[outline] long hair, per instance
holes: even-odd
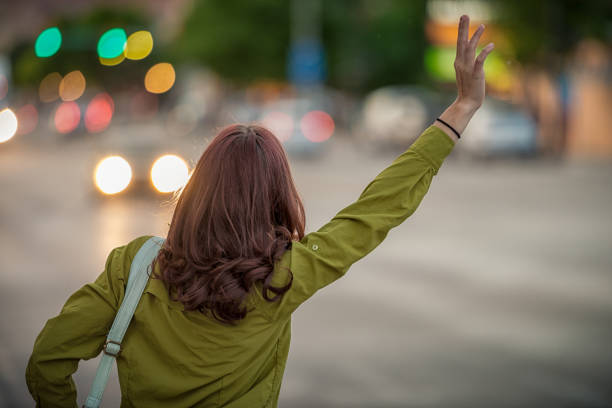
[[[255,284],[261,282],[264,299],[271,302],[277,300],[291,287],[292,277],[286,286],[276,287],[271,285],[274,264],[291,245],[292,240],[299,240],[304,237],[305,217],[303,205],[292,178],[286,154],[278,138],[262,126],[234,124],[222,129],[204,151],[178,198],[166,240],[154,262],[160,265],[159,274],[152,275],[165,283],[171,299],[181,302],[187,310],[209,311],[220,322],[234,324],[246,316],[247,310],[243,303]]]

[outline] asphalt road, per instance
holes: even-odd
[[[280,407],[610,407],[612,398],[612,164],[541,160],[462,161],[454,151],[443,165],[416,213],[394,230],[380,246],[350,269],[346,276],[315,295],[294,314],[292,344],[281,393]],[[61,144],[43,140],[39,143],[0,145],[0,375],[0,407],[34,407],[25,385],[24,370],[35,338],[47,319],[56,315],[69,295],[101,272],[109,250],[143,234],[165,234],[172,208],[162,199],[135,196],[109,200],[100,199],[91,188],[93,142],[89,141]],[[307,231],[315,230],[356,198],[371,179],[395,158],[394,154],[368,155],[346,140],[329,140],[326,154],[315,160],[292,159],[293,173],[307,209]],[[93,377],[98,359],[82,362],[75,378],[82,401]],[[115,376],[106,391],[104,406],[119,406],[119,387]]]

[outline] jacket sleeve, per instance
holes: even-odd
[[[345,274],[351,265],[367,255],[383,241],[390,229],[400,224],[415,211],[428,190],[434,175],[436,175],[443,161],[452,150],[454,143],[441,129],[432,125],[424,131],[412,145],[369,183],[357,200],[339,212],[327,223],[318,230],[305,235],[300,241],[294,241],[290,250],[285,253],[276,266],[272,282],[273,286],[283,286],[291,280],[286,268],[290,269],[293,276],[291,289],[283,295],[280,301],[272,302],[263,302],[271,318],[276,319],[288,315],[318,290],[328,285]]]
[[[139,238],[124,246],[113,249],[108,256],[104,270],[93,283],[86,284],[70,296],[58,315],[48,320],[36,340],[25,373],[27,386],[38,407],[76,407],[76,390],[72,375],[76,370],[80,359],[87,360],[95,357],[100,353],[121,301],[122,301],[133,254],[146,238]]]

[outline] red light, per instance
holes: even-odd
[[[325,141],[330,138],[334,131],[335,125],[333,120],[330,115],[322,111],[311,111],[303,116],[300,122],[300,128],[305,137],[309,140],[316,143]]]
[[[114,103],[111,97],[106,93],[100,93],[93,98],[90,102],[85,113],[85,126],[88,131],[93,133],[100,132],[107,128],[111,121],[114,111]]]
[[[38,122],[38,112],[36,108],[33,104],[26,104],[17,111],[16,115],[18,119],[18,128],[17,133],[21,135],[29,134],[36,129]]]
[[[60,104],[55,113],[54,121],[57,131],[61,133],[69,133],[75,130],[79,124],[81,113],[79,108],[77,104],[72,101],[64,102]]]
[[[289,114],[282,112],[278,111],[274,111],[267,114],[261,121],[262,125],[267,128],[282,142],[287,141],[291,136],[294,130],[294,123],[293,119]]]

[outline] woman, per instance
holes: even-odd
[[[204,152],[178,200],[166,240],[154,264],[154,270],[122,344],[122,350],[117,360],[123,407],[276,407],[288,352],[292,312],[318,290],[344,275],[351,265],[380,245],[390,229],[400,224],[416,210],[444,160],[483,101],[485,93],[483,62],[494,46],[489,43],[476,58],[474,50],[485,27],[480,26],[468,40],[469,19],[465,15],[460,18],[455,65],[458,90],[457,100],[402,154],[369,183],[357,201],[342,210],[318,231],[304,235],[304,213],[282,146],[268,130],[258,126],[233,125],[221,131]],[[71,296],[58,316],[49,320],[37,338],[26,372],[28,388],[39,406],[75,407],[76,391],[71,377],[81,359],[97,357],[123,297],[132,258],[149,236],[141,237],[110,252],[104,273]]]

